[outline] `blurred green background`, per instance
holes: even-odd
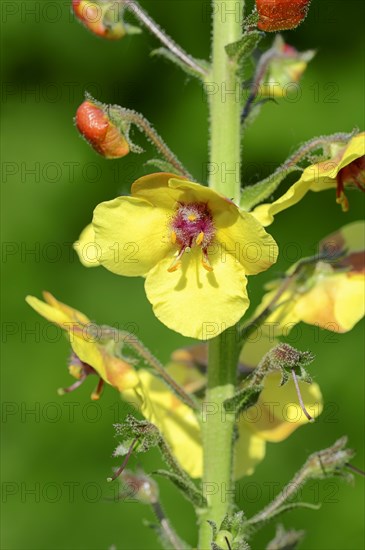
[[[59,398],[55,390],[72,382],[66,368],[69,349],[66,341],[23,302],[27,293],[39,296],[44,288],[98,322],[124,327],[131,323],[156,355],[165,362],[172,350],[187,343],[182,336],[170,332],[154,318],[140,279],[122,279],[101,268],[88,270],[79,265],[71,246],[99,202],[129,191],[132,180],[148,171],[144,164],[152,153],[128,157],[119,161],[107,161],[97,156],[78,135],[72,120],[86,90],[103,102],[117,103],[144,113],[198,180],[204,178],[204,164],[207,160],[207,109],[200,86],[162,59],[148,57],[158,43],[147,33],[112,43],[96,38],[73,19],[68,1],[23,1],[2,2],[3,41],[2,114],[3,273],[2,325],[3,333],[2,391],[3,407],[2,550],[105,550],[114,544],[118,550],[160,548],[154,534],[141,524],[142,518],[152,519],[152,514],[143,505],[112,502],[113,490],[105,481],[116,461],[110,457],[115,445],[112,425],[126,412],[112,388],[108,387],[98,405],[88,400],[95,380],[88,380],[78,392]],[[253,182],[284,160],[299,142],[318,135],[364,127],[362,2],[314,0],[308,18],[298,30],[283,35],[300,50],[315,48],[319,51],[304,76],[299,100],[266,104],[253,126],[248,129],[244,146],[244,182]],[[353,463],[362,468],[363,454],[363,323],[359,323],[351,333],[337,336],[302,325],[297,347],[312,350],[317,356],[311,372],[321,386],[326,403],[325,412],[315,425],[305,426],[280,445],[268,444],[266,459],[252,476],[240,483],[236,499],[250,515],[268,502],[273,482],[277,488],[289,480],[310,452],[324,448],[345,433],[357,453]],[[292,512],[282,519],[284,525],[308,530],[302,548],[309,550],[363,549],[363,479],[357,477],[353,487],[340,482],[309,484],[303,499],[324,502],[320,511]],[[270,230],[281,246],[282,255],[273,270],[250,280],[250,295],[253,306],[259,301],[263,283],[299,257],[313,253],[317,241],[340,226],[363,216],[363,196],[350,195],[350,212],[344,216],[335,202],[333,190],[319,194],[309,194],[299,205],[279,215]],[[141,2],[169,33],[196,57],[209,57],[209,3],[183,0],[145,1]],[[162,500],[181,536],[193,545],[196,541],[195,517],[188,503],[164,480],[161,484]],[[274,532],[274,525],[268,525],[254,541],[253,548],[263,548]],[[142,459],[147,472],[160,465],[158,454],[151,453]]]

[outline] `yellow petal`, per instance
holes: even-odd
[[[315,324],[325,329],[337,332],[346,332],[352,329],[355,324],[364,316],[365,310],[365,279],[363,274],[356,275],[347,272],[330,275],[317,282],[315,286],[298,300],[295,308],[295,312],[299,319],[310,324]]]
[[[169,219],[165,210],[153,206],[145,200],[132,197],[120,197],[113,200],[99,204],[94,211],[93,225],[95,230],[95,240],[101,251],[100,263],[109,270],[120,275],[133,276],[143,276],[173,249],[168,237],[168,225]]]
[[[235,445],[234,472],[235,479],[238,479],[244,476],[251,475],[254,471],[256,465],[264,459],[266,450],[266,444],[264,440],[252,432],[243,422],[238,424],[238,438]]]
[[[61,302],[54,297],[51,293],[45,291],[42,293],[46,302],[50,305],[59,310],[63,312],[68,316],[70,320],[78,322],[82,324],[86,324],[91,323],[89,319],[86,315],[79,311]]]
[[[193,411],[183,403],[167,388],[165,384],[145,370],[139,370],[140,386],[134,390],[123,392],[123,397],[129,402],[135,404],[145,418],[157,426],[169,444],[175,456],[183,469],[189,473],[194,478],[202,476],[202,451],[201,436],[199,424]]]
[[[209,254],[209,259],[213,268],[213,272],[208,272],[202,267],[201,256],[201,250],[195,247],[188,253],[183,254],[181,262],[181,268],[171,273],[167,271],[171,263],[171,257],[166,258],[158,263],[148,274],[145,283],[146,294],[158,319],[170,328],[186,336],[205,340],[212,338],[237,322],[247,310],[249,303],[246,291],[247,282],[243,268],[230,254],[224,256],[225,261],[221,261],[221,248],[217,246],[215,254]]]
[[[138,179],[133,184],[131,190],[132,196],[146,200],[155,206],[169,211],[174,210],[179,199],[180,193],[169,187],[169,182],[171,178],[175,180],[178,176],[168,173],[157,173],[155,174],[151,174]],[[178,178],[177,181],[181,182],[185,181],[184,178]]]
[[[330,159],[309,167],[304,170],[303,175],[312,182],[311,186],[311,190],[316,191],[321,191],[336,186],[337,183],[335,178],[340,170],[355,160],[365,155],[365,133],[362,132],[351,139],[348,144],[335,155],[333,159]]]
[[[243,422],[251,430],[258,436],[268,441],[277,442],[284,440],[301,425],[309,423],[299,404],[293,380],[289,380],[284,386],[280,386],[281,373],[272,373],[265,378],[264,388],[256,404],[242,414],[239,423]],[[310,384],[299,381],[299,385],[305,406],[310,415],[315,418],[322,412],[322,396],[318,385],[314,383]]]
[[[95,234],[94,229],[92,224],[88,224],[81,233],[78,240],[73,244],[73,247],[77,253],[80,261],[85,267],[96,267],[100,265],[99,260],[101,253],[100,247],[95,243]]]
[[[251,214],[242,211],[237,213],[233,218],[231,212],[226,211],[215,217],[215,222],[217,229],[216,236],[217,240],[221,243],[223,252],[230,254],[244,266],[247,275],[255,274],[267,269],[276,262],[278,254],[278,248],[273,238],[264,229]],[[229,225],[229,218],[232,220]]]
[[[299,180],[295,183],[280,197],[272,203],[265,203],[256,207],[251,213],[264,226],[270,225],[273,221],[276,214],[298,203],[305,195],[309,190],[316,191],[320,191],[337,186],[336,176],[341,169],[365,154],[365,133],[361,133],[351,139],[349,143],[333,158],[307,167],[303,172]]]
[[[250,213],[265,227],[271,224],[274,220],[274,216],[278,213],[298,203],[305,195],[311,187],[312,181],[304,178],[304,172],[300,179],[294,184],[278,199],[271,203],[265,203],[258,206]]]
[[[44,292],[44,296],[47,303],[44,302],[33,296],[27,296],[26,301],[35,311],[49,321],[55,323],[65,330],[69,330],[72,325],[86,324],[90,321],[84,314],[56,300],[50,293]]]
[[[45,303],[37,298],[33,296],[27,296],[26,301],[34,310],[46,319],[51,322],[55,323],[65,329],[64,323],[70,325],[70,316],[62,310]]]

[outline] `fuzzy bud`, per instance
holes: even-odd
[[[115,8],[117,3],[104,0],[72,0],[72,7],[77,18],[93,33],[104,38],[114,40],[120,39],[126,35],[127,31],[118,11]]]
[[[159,498],[159,491],[157,483],[153,479],[148,476],[141,470],[136,473],[125,469],[121,475],[121,480],[125,488],[125,492],[130,491],[133,498],[144,504],[155,504]]]
[[[128,142],[125,137],[121,132],[111,121],[102,107],[86,99],[78,108],[76,114],[76,125],[79,131],[94,149],[101,155],[109,159],[123,157],[128,154],[130,149]]]
[[[270,32],[293,29],[297,27],[305,18],[307,14],[310,2],[310,0],[256,0],[256,5],[259,16],[258,27],[261,30]]]

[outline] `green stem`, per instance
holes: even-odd
[[[199,550],[209,550],[212,533],[208,520],[214,521],[219,526],[225,516],[231,509],[234,494],[232,478],[233,464],[233,439],[235,420],[235,414],[225,412],[223,402],[234,395],[236,383],[238,356],[237,333],[235,327],[224,332],[212,340],[209,345],[208,378],[208,385],[203,406],[202,424],[204,455],[203,495],[207,497],[208,507],[202,514],[200,519]]]
[[[244,1],[222,0],[218,3],[213,0],[213,33],[212,56],[212,70],[207,80],[207,90],[210,101],[210,161],[209,168],[210,178],[209,185],[219,192],[239,203],[240,197],[240,168],[241,126],[240,122],[241,106],[240,98],[241,86],[240,82],[236,75],[236,65],[234,61],[230,60],[225,51],[225,46],[238,40],[242,34],[241,25]]]
[[[203,449],[204,455],[203,491],[208,501],[208,508],[202,512],[200,519],[199,550],[207,550],[211,548],[212,532],[208,520],[216,522],[218,529],[225,515],[231,511],[234,491],[232,478],[233,464],[233,440],[235,416],[224,412],[224,401],[234,395],[236,384],[238,356],[238,341],[236,327],[232,327],[209,342],[208,382],[202,417]],[[225,46],[238,40],[242,33],[241,25],[244,0],[222,0],[218,3],[213,0],[212,4],[213,22],[212,70],[205,84],[210,101],[210,173],[209,186],[238,203],[240,199],[240,152],[241,145],[240,104],[240,83],[236,75],[236,67],[226,54]]]

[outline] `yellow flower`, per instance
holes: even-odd
[[[364,316],[365,308],[365,271],[364,260],[365,238],[365,224],[362,220],[344,226],[341,230],[330,235],[320,242],[320,254],[332,261],[318,261],[314,264],[304,280],[300,276],[294,277],[286,290],[280,297],[278,305],[267,319],[266,323],[273,324],[276,334],[287,334],[295,325],[301,321],[335,332],[348,332]],[[255,315],[259,314],[273,299],[281,283],[275,283],[264,297]],[[288,277],[294,272],[292,267],[288,272]]]
[[[275,372],[265,377],[264,388],[256,404],[241,414],[238,423],[238,437],[235,447],[235,475],[237,479],[243,476],[252,474],[256,465],[264,458],[266,450],[266,442],[279,442],[285,439],[299,427],[309,422],[298,403],[298,399],[293,380],[289,380],[284,386],[280,386],[281,373]],[[190,413],[189,422],[189,428],[185,433],[184,438],[180,438],[179,432],[171,430],[169,441],[173,446],[177,457],[183,468],[193,477],[202,477],[202,458],[201,435],[198,421]],[[183,376],[187,376],[191,389],[200,389],[205,385],[206,379],[194,365],[204,369],[207,363],[207,346],[201,344],[193,347],[175,351],[172,357],[172,362],[169,368],[174,374],[174,378],[180,377],[180,383],[184,385]],[[243,348],[240,358],[240,367],[246,371],[255,367],[266,352],[274,346],[276,342],[264,333],[257,341],[246,344]],[[322,397],[319,387],[316,383],[308,384],[299,380],[299,386],[306,409],[314,419],[322,412]],[[158,382],[160,387],[159,401],[163,407],[164,414],[168,413],[171,406],[171,397],[162,383]],[[222,415],[222,410],[210,413]],[[156,392],[153,399],[156,403]]]
[[[94,324],[82,313],[60,302],[48,292],[43,292],[44,302],[32,296],[27,296],[26,301],[34,310],[50,322],[54,323],[67,332],[73,353],[69,367],[70,374],[82,382],[88,374],[96,374],[105,382],[115,387],[120,391],[134,386],[139,383],[138,375],[130,365],[113,354],[113,348],[117,343],[115,337],[116,331],[106,336],[104,328],[104,337],[102,343],[103,328]],[[92,393],[92,398],[97,399],[100,392]],[[74,389],[75,385],[69,389]]]
[[[248,308],[249,302],[246,290],[246,275],[255,274],[267,269],[277,260],[277,245],[252,215],[241,211],[234,203],[207,187],[178,178],[171,174],[159,173],[142,177],[132,185],[132,196],[123,196],[97,206],[94,212],[93,224],[95,232],[95,241],[101,252],[100,263],[115,274],[130,276],[146,276],[145,291],[157,318],[170,328],[184,335],[201,339],[207,339],[216,335],[239,320]]]
[[[344,188],[348,186],[359,188],[364,191],[365,187],[365,133],[363,132],[353,137],[347,144],[343,145],[334,144],[332,147],[332,154],[331,158],[308,167],[304,170],[299,180],[295,183],[279,198],[272,203],[267,203],[259,205],[251,212],[263,226],[269,226],[274,220],[274,216],[278,213],[298,203],[306,194],[309,190],[314,191],[320,191],[332,188],[336,188],[337,203],[340,203],[345,211],[348,209],[348,201],[345,195]]]

